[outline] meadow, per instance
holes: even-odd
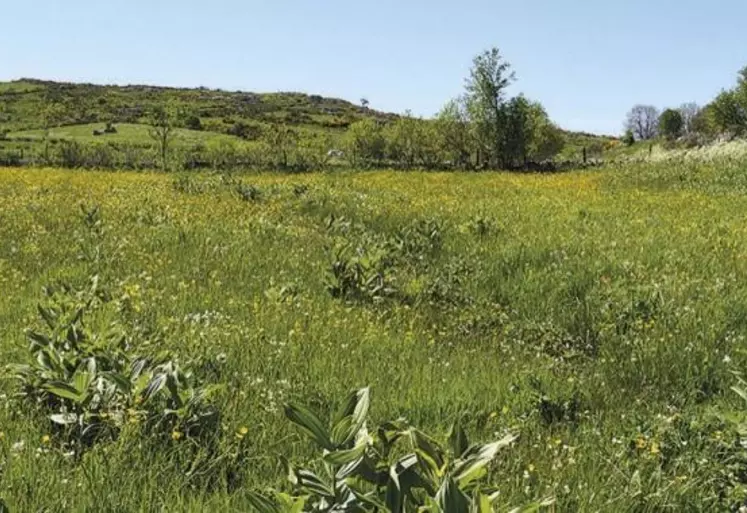
[[[313,460],[316,451],[283,416],[283,404],[291,400],[327,415],[353,389],[370,386],[373,422],[402,418],[442,439],[454,420],[461,418],[474,439],[488,441],[514,432],[519,438],[490,465],[488,481],[499,489],[498,511],[552,495],[555,511],[739,511],[747,502],[747,450],[742,442],[745,402],[733,389],[747,361],[744,336],[747,325],[747,167],[738,160],[709,162],[659,161],[562,174],[446,173],[377,171],[309,174],[114,173],[34,168],[0,170],[0,356],[5,364],[32,361],[25,331],[45,329],[37,307],[45,302],[43,287],[63,283],[73,290],[88,290],[94,277],[103,299],[85,326],[97,337],[114,328],[123,334],[123,347],[144,355],[166,351],[211,387],[210,400],[219,415],[209,447],[175,429],[163,436],[147,432],[134,417],[110,439],[73,451],[40,405],[16,397],[20,387],[9,370],[0,382],[0,495],[11,511],[251,511],[250,493],[268,488],[289,489],[280,456],[301,464]]]

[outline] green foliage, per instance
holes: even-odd
[[[298,134],[293,130],[284,126],[272,125],[263,136],[271,165],[276,168],[285,169],[289,168],[291,154],[298,144]]]
[[[165,106],[158,106],[153,109],[149,120],[150,128],[149,135],[156,145],[160,158],[161,169],[166,172],[169,168],[169,150],[174,138],[174,125],[177,115],[176,109],[172,104]]]
[[[184,370],[166,355],[151,357],[135,355],[131,340],[118,327],[95,329],[87,322],[88,317],[106,308],[124,309],[126,305],[113,302],[111,296],[99,286],[98,278],[94,277],[90,287],[80,290],[64,284],[44,289],[46,301],[37,307],[43,329],[28,331],[29,351],[27,364],[13,365],[9,368],[19,383],[19,396],[27,406],[40,410],[54,425],[53,434],[64,448],[79,452],[100,441],[115,439],[128,424],[141,424],[144,432],[166,439],[170,436],[187,437],[197,439],[216,432],[219,421],[218,411],[208,402],[212,389],[196,387],[194,374]]]
[[[527,154],[529,159],[534,162],[543,162],[552,159],[561,152],[567,143],[565,134],[559,127],[550,121],[549,117],[543,107],[538,102],[531,102],[529,108],[529,139],[527,142]]]
[[[350,301],[379,303],[388,298],[398,297],[405,300],[397,285],[398,280],[404,280],[406,274],[418,273],[427,267],[430,260],[437,256],[443,244],[443,224],[433,219],[420,220],[403,227],[388,237],[373,233],[360,226],[354,226],[345,219],[332,216],[327,220],[327,228],[332,233],[338,233],[332,255],[330,267],[327,276],[327,289],[333,297]]]
[[[470,132],[469,115],[465,99],[461,98],[447,103],[437,116],[434,122],[436,135],[447,162],[453,166],[464,169],[468,169],[472,166],[471,157],[474,150],[474,141]]]
[[[401,420],[385,422],[374,429],[369,428],[368,412],[370,405],[370,393],[368,388],[353,392],[343,403],[342,407],[329,424],[322,422],[318,416],[306,407],[290,404],[285,407],[285,415],[323,451],[320,460],[323,473],[287,465],[289,478],[294,488],[294,496],[273,492],[267,495],[255,494],[252,501],[257,510],[264,513],[288,511],[288,507],[298,512],[377,511],[396,513],[415,510],[443,513],[490,513],[500,497],[500,492],[484,483],[488,465],[493,461],[501,450],[511,445],[517,437],[509,434],[498,442],[471,445],[460,421],[454,424],[445,445]],[[527,511],[554,504],[550,498],[516,511]]]
[[[388,249],[385,245],[374,241],[368,241],[368,244],[362,245],[346,242],[339,242],[333,251],[327,287],[329,292],[333,297],[358,301],[378,301],[395,293],[392,272],[392,263]]]
[[[196,115],[189,115],[184,122],[185,128],[198,131],[203,129],[200,117]]]
[[[684,129],[684,122],[682,114],[679,110],[671,109],[666,109],[661,115],[659,119],[659,134],[669,140],[675,140],[682,136]]]
[[[541,104],[529,101],[522,95],[508,99],[506,89],[514,81],[514,75],[498,49],[494,48],[475,57],[467,82],[465,95],[462,99],[449,102],[436,119],[434,133],[442,150],[452,164],[464,168],[470,167],[472,162],[471,155],[475,151],[477,165],[507,169],[526,167],[531,162],[537,163],[553,159],[565,146],[565,137],[562,131],[551,122]]]
[[[730,132],[736,135],[742,135],[747,129],[747,111],[744,106],[740,103],[739,96],[736,91],[722,91],[709,106],[708,110],[711,116],[712,121],[716,129],[720,133]]]
[[[494,48],[475,57],[466,86],[466,101],[477,145],[484,154],[486,162],[490,165],[497,166],[505,163],[508,159],[504,152],[504,142],[507,138],[507,128],[505,107],[507,87],[514,81],[515,76],[510,70],[510,64],[506,62],[498,49]]]
[[[373,120],[363,120],[350,125],[344,137],[343,145],[346,157],[350,165],[355,168],[368,167],[380,163],[384,157],[386,146],[386,141],[383,134],[381,125],[377,122]]]
[[[629,147],[634,145],[635,143],[635,137],[633,132],[631,129],[627,129],[622,139],[623,144],[624,144]]]
[[[463,98],[448,105],[443,114],[434,120],[415,119],[408,113],[401,117],[335,100],[288,93],[261,95],[220,91],[80,85],[33,81],[26,87],[11,87],[0,91],[0,111],[13,112],[9,141],[28,147],[29,153],[13,153],[8,162],[92,169],[138,169],[187,170],[207,168],[224,169],[272,169],[286,171],[325,170],[330,165],[342,166],[342,158],[353,167],[386,167],[440,169],[472,169],[478,161],[484,167],[521,167],[528,163],[550,161],[563,149],[565,134],[552,124],[538,104],[531,103],[531,114],[503,105],[493,113],[491,123],[485,123],[486,110],[477,106],[476,91],[491,92],[487,84],[475,88]],[[511,74],[499,54],[488,52],[474,60],[487,70],[474,73],[475,84],[492,76],[500,87],[500,73]],[[64,140],[72,144],[55,145]],[[22,119],[14,116],[23,111]]]
[[[420,120],[414,118],[411,113],[407,112],[404,116],[387,127],[384,136],[387,140],[388,144],[388,152],[391,159],[397,162],[401,162],[407,169],[414,169],[419,162],[426,143],[427,135],[425,128],[425,123]]]

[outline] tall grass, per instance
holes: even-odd
[[[230,178],[200,173],[183,180],[160,174],[69,172],[52,169],[0,170],[0,353],[4,362],[22,361],[26,354],[24,330],[35,326],[42,286],[60,280],[82,287],[93,274],[129,307],[126,316],[108,318],[126,328],[142,352],[170,349],[180,358],[222,362],[219,372],[205,378],[224,386],[214,401],[222,414],[219,455],[241,450],[241,458],[214,458],[188,449],[189,439],[163,445],[134,430],[71,459],[56,443],[44,415],[9,400],[17,390],[15,382],[2,380],[0,416],[0,494],[12,511],[170,511],[249,510],[249,495],[253,490],[285,486],[279,453],[302,465],[313,459],[314,449],[283,420],[282,403],[292,400],[328,414],[350,390],[371,386],[373,421],[401,417],[440,436],[460,416],[476,440],[488,441],[507,431],[520,433],[518,443],[492,466],[489,481],[501,489],[501,504],[522,504],[552,494],[560,511],[724,511],[744,505],[746,453],[739,443],[740,398],[730,390],[745,362],[747,235],[744,166],[676,163],[553,176],[376,172],[293,176],[255,175]],[[329,294],[337,242],[346,242],[361,256],[381,249],[392,293],[365,298]],[[80,205],[100,208],[103,229],[94,255],[81,216]],[[440,229],[440,243],[432,248],[403,241],[418,223]]]

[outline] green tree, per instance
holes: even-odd
[[[530,121],[530,103],[522,94],[511,99],[502,107],[504,123],[503,132],[503,142],[498,158],[501,166],[505,169],[525,165],[528,161],[528,150],[532,137]]]
[[[681,105],[679,109],[678,109],[682,117],[683,123],[683,134],[690,134],[695,132],[694,124],[696,119],[701,112],[701,109],[697,103],[692,102]]]
[[[176,108],[171,105],[162,105],[154,108],[151,113],[148,121],[150,126],[149,133],[150,138],[155,142],[160,159],[161,167],[163,171],[167,171],[169,167],[169,151],[172,143],[175,137],[174,125],[177,118]]]
[[[503,153],[505,147],[507,122],[505,105],[506,99],[506,90],[515,78],[509,63],[504,60],[498,48],[494,48],[476,56],[466,82],[466,99],[471,121],[471,127],[474,131],[476,141],[480,150],[484,155],[484,161],[490,166],[498,166],[504,163],[506,159]]]
[[[382,128],[378,122],[372,119],[364,119],[350,125],[344,137],[343,144],[346,155],[351,166],[356,167],[369,166],[375,163],[378,164],[382,161],[386,147],[386,141],[383,135]]]
[[[422,151],[422,121],[413,117],[411,112],[407,111],[404,116],[400,117],[397,121],[387,126],[384,131],[384,136],[386,140],[389,157],[395,161],[400,163],[406,168],[414,168],[417,160]]]
[[[711,109],[710,105],[700,109],[690,122],[690,133],[700,134],[707,136],[712,136],[715,132]]]
[[[627,129],[624,135],[623,136],[622,141],[624,145],[629,147],[634,145],[635,143],[635,137],[634,133],[632,129]]]
[[[666,109],[661,115],[659,119],[659,134],[669,140],[673,140],[681,137],[684,129],[684,122],[682,114],[679,110],[671,109]]]
[[[273,124],[265,131],[263,139],[266,144],[270,162],[275,167],[285,169],[289,167],[292,154],[298,148],[299,136],[295,131],[285,125]]]
[[[196,115],[189,115],[185,121],[185,126],[187,129],[199,131],[203,130],[202,124],[200,118]]]
[[[474,141],[470,132],[470,122],[466,99],[462,97],[448,102],[436,117],[434,125],[434,136],[445,158],[455,166],[463,169],[471,167],[471,155],[473,151]]]
[[[416,119],[416,126],[414,142],[414,147],[416,154],[415,159],[417,163],[425,169],[435,169],[443,166],[444,158],[444,154],[441,143],[439,133],[433,120]]]
[[[725,90],[720,93],[709,106],[709,111],[711,119],[715,129],[719,132],[731,132],[738,136],[744,134],[747,127],[747,113],[740,100],[740,93],[736,90]]]
[[[566,138],[563,132],[558,126],[551,122],[544,107],[538,102],[531,102],[529,106],[529,130],[531,135],[528,147],[528,159],[534,162],[542,162],[551,159],[561,152],[566,143]]]

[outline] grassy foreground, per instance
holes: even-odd
[[[286,485],[278,454],[302,463],[314,452],[283,417],[282,404],[290,399],[329,412],[351,389],[371,385],[375,420],[403,418],[440,436],[460,414],[476,439],[493,439],[511,431],[521,437],[491,468],[490,481],[500,486],[506,507],[554,494],[558,511],[735,511],[745,500],[747,456],[739,440],[744,402],[731,389],[746,362],[744,334],[747,327],[747,198],[743,184],[746,167],[661,163],[618,170],[545,176],[384,172],[291,176],[189,175],[66,172],[52,169],[0,170],[0,356],[6,364],[27,359],[24,329],[38,326],[36,310],[43,286],[60,280],[81,287],[93,276],[129,306],[127,317],[106,319],[127,328],[132,344],[144,352],[171,348],[177,356],[216,362],[208,379],[222,386],[215,400],[221,412],[220,449],[209,457],[188,447],[191,441],[174,436],[170,443],[156,443],[133,428],[112,442],[97,444],[77,460],[58,447],[45,416],[10,401],[17,388],[13,380],[0,381],[0,496],[13,511],[250,511],[245,496],[252,490]],[[368,263],[390,239],[416,249],[385,267],[386,294],[354,289],[344,297],[334,297],[333,264],[361,252]],[[103,226],[95,258],[80,258],[88,243],[80,206],[100,206]],[[417,250],[422,227],[427,226],[426,249]]]

